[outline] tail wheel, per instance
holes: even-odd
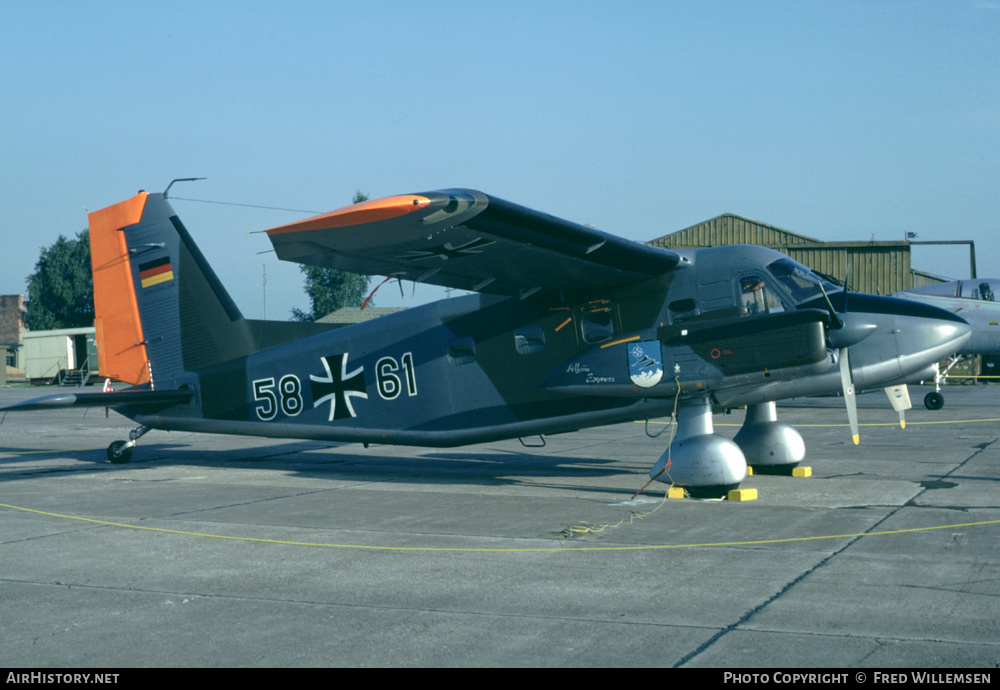
[[[133,446],[130,442],[119,440],[110,444],[107,450],[107,456],[111,463],[116,464],[124,464],[129,462],[131,458]]]
[[[939,392],[933,391],[925,395],[924,403],[926,408],[930,410],[940,410],[944,405],[944,397]]]

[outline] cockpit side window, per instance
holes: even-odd
[[[760,314],[784,311],[784,307],[775,291],[769,287],[760,274],[750,274],[739,278],[740,306],[746,308],[750,314]]]

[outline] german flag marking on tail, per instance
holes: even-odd
[[[171,263],[169,257],[164,257],[140,265],[139,267],[141,284],[144,289],[158,284],[172,280],[174,276]]]

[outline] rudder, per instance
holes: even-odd
[[[254,340],[245,320],[164,196],[141,192],[132,198],[89,215],[95,306],[95,325],[101,375],[138,385],[177,376],[254,352]]]
[[[100,375],[136,385],[148,383],[150,379],[148,360],[132,277],[128,250],[124,233],[118,233],[119,229],[138,223],[141,219],[147,195],[144,191],[133,198],[88,214],[95,307],[95,331]]]

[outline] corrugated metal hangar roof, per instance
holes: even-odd
[[[653,245],[676,249],[745,244],[755,244],[781,251],[797,261],[841,283],[850,270],[849,281],[851,289],[874,294],[885,294],[945,280],[931,274],[913,269],[911,265],[911,242],[904,241],[825,242],[768,224],[733,214],[725,214],[650,241]]]

